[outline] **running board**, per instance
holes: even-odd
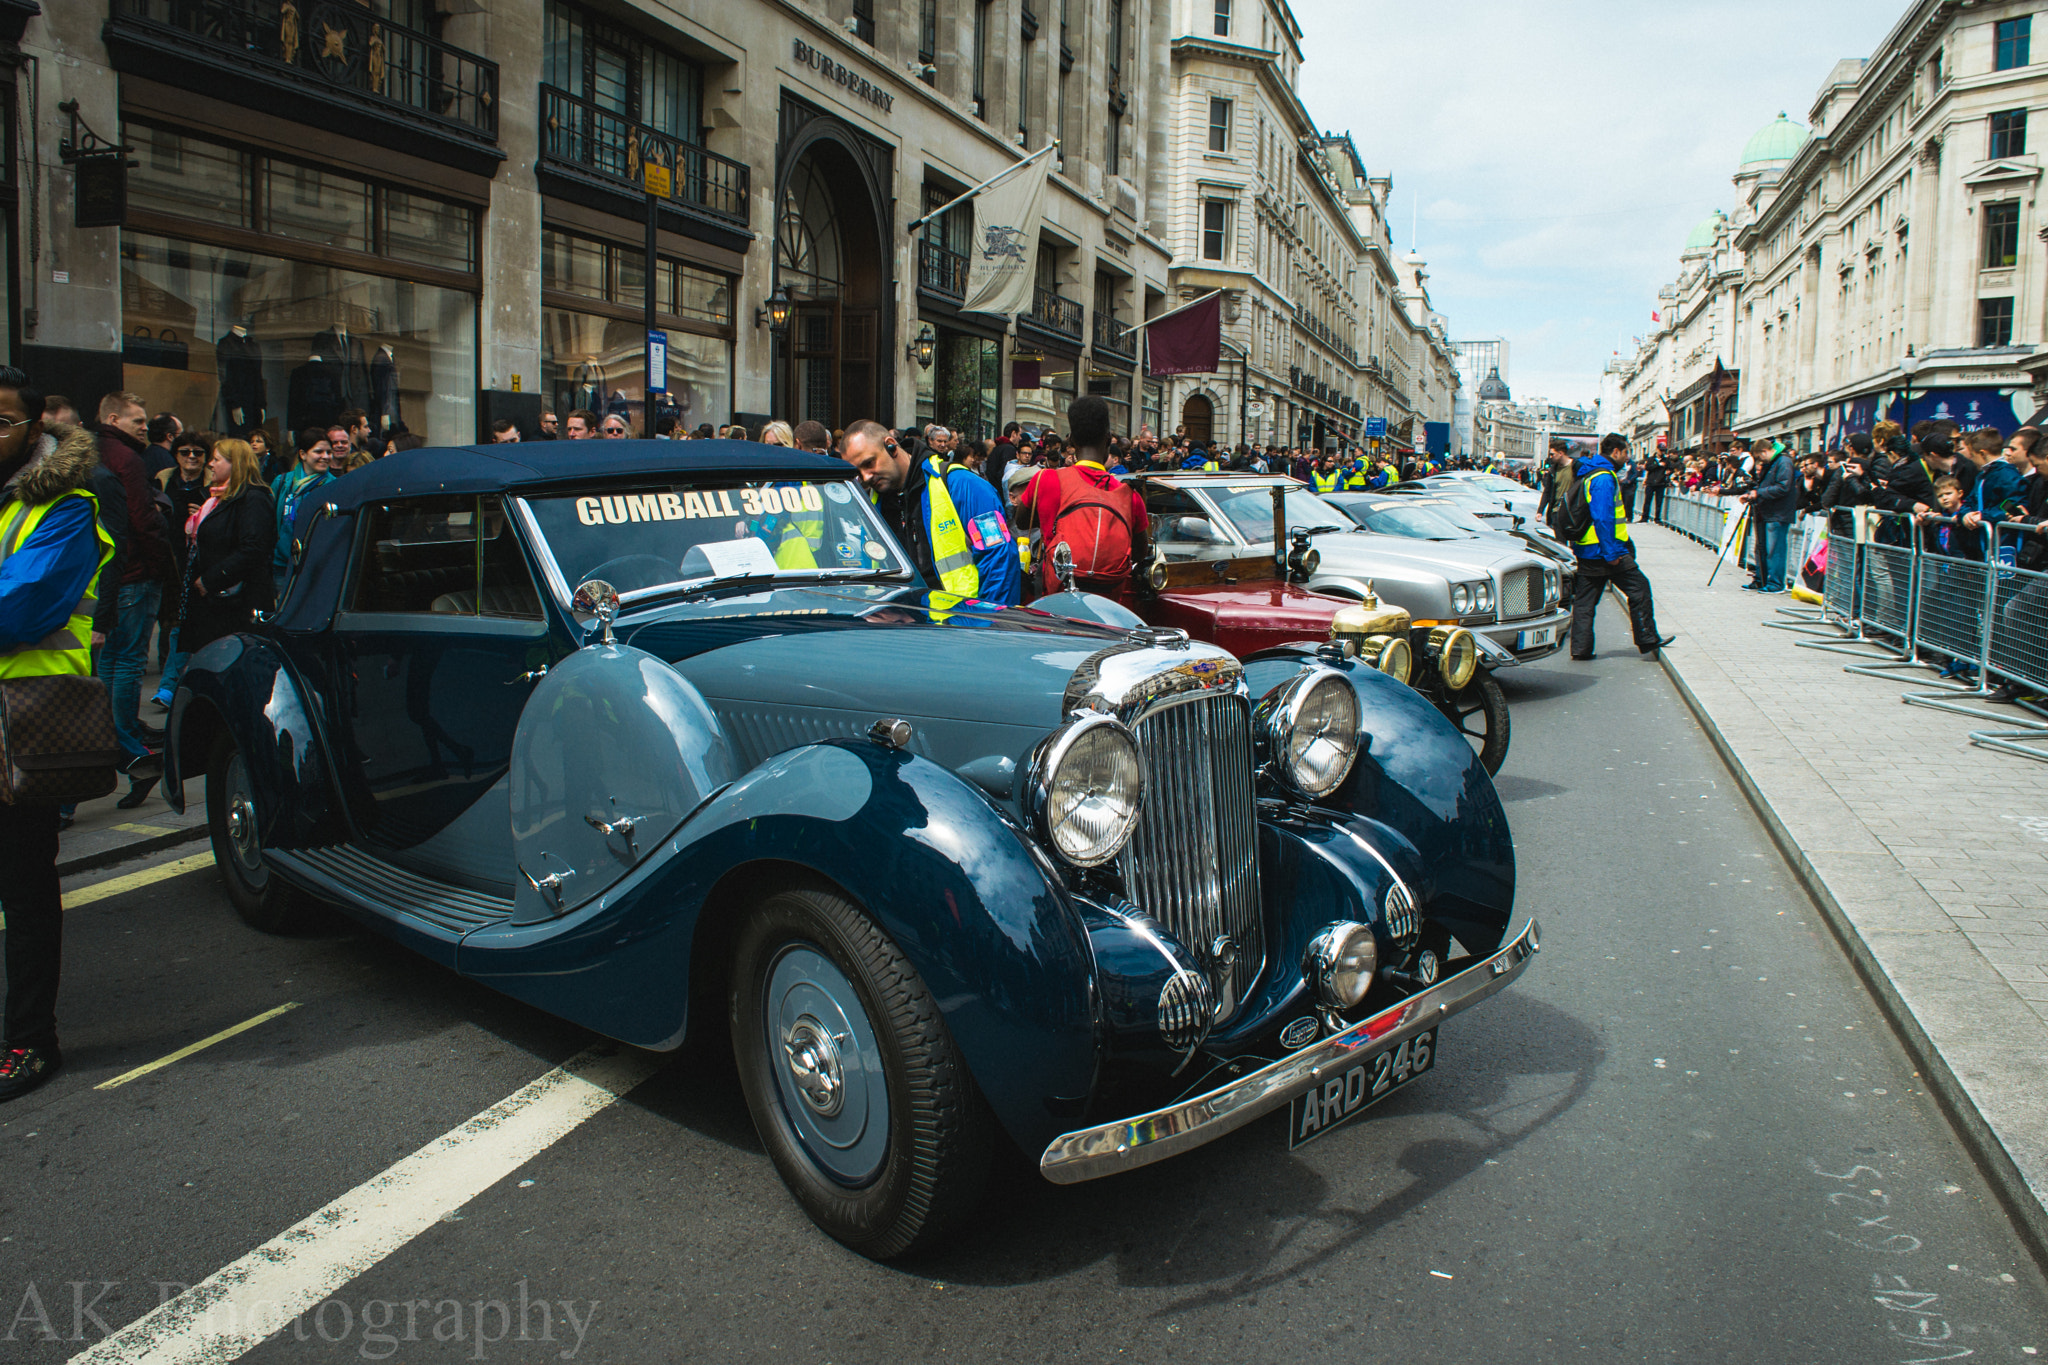
[[[411,917],[457,936],[509,918],[513,910],[513,899],[451,885],[405,869],[354,846],[342,845],[324,848],[264,852],[264,858],[291,879],[328,899],[359,905],[394,918]]]

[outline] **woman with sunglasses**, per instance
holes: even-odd
[[[165,520],[170,527],[181,526],[192,510],[207,499],[205,471],[212,438],[205,432],[184,432],[172,443],[173,466],[158,473],[155,480],[171,502]],[[168,711],[190,651],[181,647],[176,628],[176,599],[173,594],[165,603],[166,656],[159,687],[151,700],[161,710]],[[173,549],[182,557],[183,539],[177,539]]]

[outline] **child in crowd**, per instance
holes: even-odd
[[[1981,559],[1981,531],[1958,524],[1923,525],[1923,544],[1926,552],[1953,558]],[[1939,513],[1929,513],[1921,519],[1925,523],[1937,515],[1944,518],[1960,518],[1963,508],[1963,494],[1959,480],[1950,475],[1943,475],[1933,482]]]

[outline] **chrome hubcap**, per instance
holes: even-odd
[[[845,1101],[845,1079],[837,1040],[812,1016],[804,1014],[782,1037],[786,1063],[794,1084],[805,1104],[821,1118],[833,1118],[842,1111]]]
[[[229,801],[227,812],[227,828],[230,839],[240,857],[247,861],[253,861],[256,851],[256,818],[252,803],[246,795],[237,792]]]
[[[873,1180],[886,1160],[889,1142],[889,1099],[879,1039],[853,984],[831,958],[812,945],[799,942],[782,948],[768,968],[765,1008],[766,1044],[779,1054],[769,1059],[783,1119],[817,1172],[839,1185],[858,1188]]]

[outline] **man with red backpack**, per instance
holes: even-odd
[[[1139,494],[1106,471],[1110,417],[1107,401],[1092,395],[1075,399],[1068,412],[1070,446],[1076,459],[1067,467],[1047,467],[1034,478],[1019,500],[1020,515],[1041,530],[1043,543],[1038,555],[1042,592],[1059,590],[1052,568],[1053,546],[1065,542],[1074,557],[1076,588],[1118,598],[1128,592],[1132,567],[1147,559],[1148,519]]]

